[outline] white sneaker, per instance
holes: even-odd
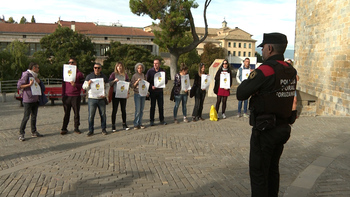
[[[242,117],[241,113],[240,112],[237,116],[238,118]]]
[[[186,118],[185,116],[183,120],[186,124],[188,121],[187,116]]]
[[[224,112],[222,115],[223,120],[224,119],[226,119],[226,116]]]
[[[248,118],[249,118],[249,115],[246,113],[244,113],[243,117]]]

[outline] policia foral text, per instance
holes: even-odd
[[[263,64],[252,72],[247,80],[243,81],[237,88],[237,100],[246,100],[251,96],[249,104],[250,116],[250,125],[253,126],[250,143],[249,170],[250,175],[252,196],[273,197],[277,197],[279,190],[279,162],[285,143],[289,140],[291,129],[290,124],[294,123],[296,116],[296,110],[292,112],[292,107],[296,85],[296,70],[289,64],[284,62],[284,54],[287,44],[287,38],[284,34],[277,33],[264,34],[263,41],[258,47],[262,47]]]

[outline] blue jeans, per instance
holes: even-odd
[[[98,108],[101,119],[101,126],[102,130],[106,129],[106,103],[105,99],[95,99],[89,98],[88,101],[88,107],[89,115],[88,119],[89,125],[89,131],[94,132],[94,119],[96,111],[97,107]]]
[[[134,94],[135,110],[135,115],[133,123],[135,127],[137,126],[141,126],[142,124],[142,122],[143,112],[145,104],[145,98],[147,97],[141,96],[138,94]]]
[[[238,113],[241,114],[242,104],[243,101],[244,103],[244,113],[248,113],[247,112],[248,98],[247,100],[241,101],[238,102]]]
[[[180,95],[175,95],[174,97],[175,103],[173,115],[174,115],[174,119],[178,118],[177,117],[178,108],[180,104],[181,100],[182,102],[182,108],[183,116],[187,117],[187,107],[186,107],[188,96],[187,94],[178,94]]]
[[[38,102],[33,102],[35,103],[23,103],[24,109],[24,115],[21,123],[20,130],[20,135],[24,135],[25,134],[25,130],[27,122],[31,115],[31,132],[33,133],[37,131],[36,127],[36,123],[38,110],[39,104]]]

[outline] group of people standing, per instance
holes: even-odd
[[[241,111],[242,103],[245,107],[243,116],[247,116],[247,103],[249,98],[250,119],[249,123],[252,127],[250,143],[249,168],[252,196],[260,196],[264,197],[271,196],[277,197],[279,190],[279,161],[283,151],[284,145],[289,139],[291,131],[290,125],[294,123],[297,116],[295,97],[296,84],[298,79],[296,70],[288,63],[284,62],[284,53],[288,42],[286,35],[279,33],[264,34],[263,42],[257,47],[262,47],[262,55],[265,62],[258,68],[252,71],[249,65],[250,61],[247,57],[242,66],[238,71],[236,77],[239,84],[236,96],[239,101],[238,117],[242,116]],[[122,63],[118,62],[115,66],[115,71],[108,77],[101,72],[102,66],[98,63],[94,63],[94,71],[85,77],[77,68],[76,80],[62,83],[64,115],[61,133],[63,135],[68,133],[67,127],[69,122],[71,107],[74,112],[74,132],[79,134],[80,117],[79,113],[81,98],[80,93],[82,88],[88,92],[89,129],[88,136],[94,135],[94,118],[97,108],[101,117],[102,134],[107,134],[106,127],[106,105],[112,101],[113,108],[112,115],[112,132],[116,131],[115,119],[119,103],[121,107],[123,129],[128,130],[129,128],[126,124],[126,109],[127,98],[115,98],[116,88],[119,81],[130,81]],[[145,80],[149,82],[149,97],[151,101],[150,114],[150,126],[154,126],[156,103],[158,107],[160,124],[166,125],[164,118],[164,101],[163,88],[156,87],[154,83],[155,75],[160,72],[165,72],[160,66],[160,61],[156,59],[152,68],[147,71],[146,75],[142,74],[145,69],[143,63],[135,64],[135,73],[131,79],[130,85],[134,92],[135,109],[134,128],[139,129],[145,128],[142,123],[143,112],[146,96],[140,96],[138,87],[141,81]],[[30,116],[32,137],[43,137],[36,129],[36,119],[39,104],[43,100],[37,95],[32,93],[33,84],[41,87],[41,92],[45,88],[42,82],[38,79],[39,65],[31,62],[28,70],[22,73],[22,78],[18,81],[17,88],[23,90],[24,116],[20,128],[19,140],[24,141],[25,128]],[[217,112],[222,102],[222,118],[226,118],[225,114],[227,99],[230,94],[229,88],[232,84],[231,70],[228,61],[224,60],[222,65],[218,70],[215,76],[214,92],[217,96],[216,108]],[[175,123],[177,123],[177,112],[182,101],[183,121],[188,122],[186,105],[189,91],[181,89],[181,77],[187,74],[188,70],[185,64],[181,64],[180,72],[176,74],[173,89],[175,105],[173,114]],[[192,115],[192,121],[203,120],[202,113],[206,90],[201,88],[201,78],[205,74],[205,65],[201,63],[195,76],[193,88],[195,87],[195,104]],[[104,95],[94,96],[91,91],[93,80],[98,78],[102,79],[106,89],[110,86],[109,98],[106,90]],[[228,75],[230,79],[229,86],[221,87],[220,82],[221,75]],[[70,58],[69,64],[76,65],[76,59]],[[168,82],[165,76],[165,84]]]

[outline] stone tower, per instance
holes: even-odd
[[[296,27],[295,50],[295,67],[300,77],[297,88],[301,94],[306,94],[309,98],[314,97],[313,105],[316,107],[315,111],[316,115],[331,115],[350,116],[350,0],[344,0],[331,1],[327,0],[297,0]],[[304,101],[303,105],[307,105]]]

